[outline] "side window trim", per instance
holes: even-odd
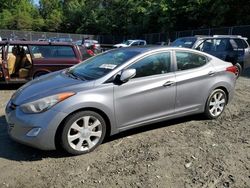
[[[172,73],[174,72],[173,61],[173,59],[172,50],[169,50],[165,51],[161,51],[155,52],[151,54],[148,54],[142,57],[141,57],[130,64],[124,68],[124,70],[128,69],[131,66],[135,64],[141,60],[145,58],[149,57],[153,55],[164,53],[169,53],[170,55],[170,72],[165,73],[161,74],[149,75],[150,76],[139,77],[131,79],[131,80],[135,80],[140,79],[147,77],[152,77],[161,76]]]

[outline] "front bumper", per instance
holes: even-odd
[[[6,118],[8,125],[8,132],[11,138],[16,141],[42,150],[56,150],[55,141],[55,137],[56,131],[58,127],[62,121],[67,115],[62,112],[55,111],[51,109],[45,112],[36,114],[26,114],[21,111],[17,105],[15,108],[11,108],[11,103],[9,103],[6,108]],[[33,128],[41,128],[41,129],[38,135],[34,137],[29,136],[25,135]]]

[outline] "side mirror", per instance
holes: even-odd
[[[122,72],[120,77],[120,81],[124,83],[131,79],[132,78],[136,75],[136,69],[127,69],[123,71]]]

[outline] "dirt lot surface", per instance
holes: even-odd
[[[0,187],[144,187],[226,187],[233,187],[237,188],[244,187],[250,187],[250,73],[245,73],[245,77],[241,77],[237,82],[235,98],[227,107],[224,114],[217,120],[205,120],[197,116],[193,116],[171,121],[168,121],[157,124],[153,124],[119,134],[110,138],[92,153],[76,157],[68,156],[59,151],[51,151],[47,152],[34,149],[11,141],[7,134],[7,126],[4,115],[4,107],[14,90],[1,86],[0,95]]]

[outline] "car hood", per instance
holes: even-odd
[[[64,72],[65,71],[58,71],[60,72],[51,73],[47,75],[38,78],[34,80],[29,82],[20,88],[15,92],[11,98],[11,100],[15,105],[19,105],[39,99],[48,96],[63,92],[76,92],[83,89],[87,87],[93,87],[93,81],[91,82],[74,79],[67,76]]]

